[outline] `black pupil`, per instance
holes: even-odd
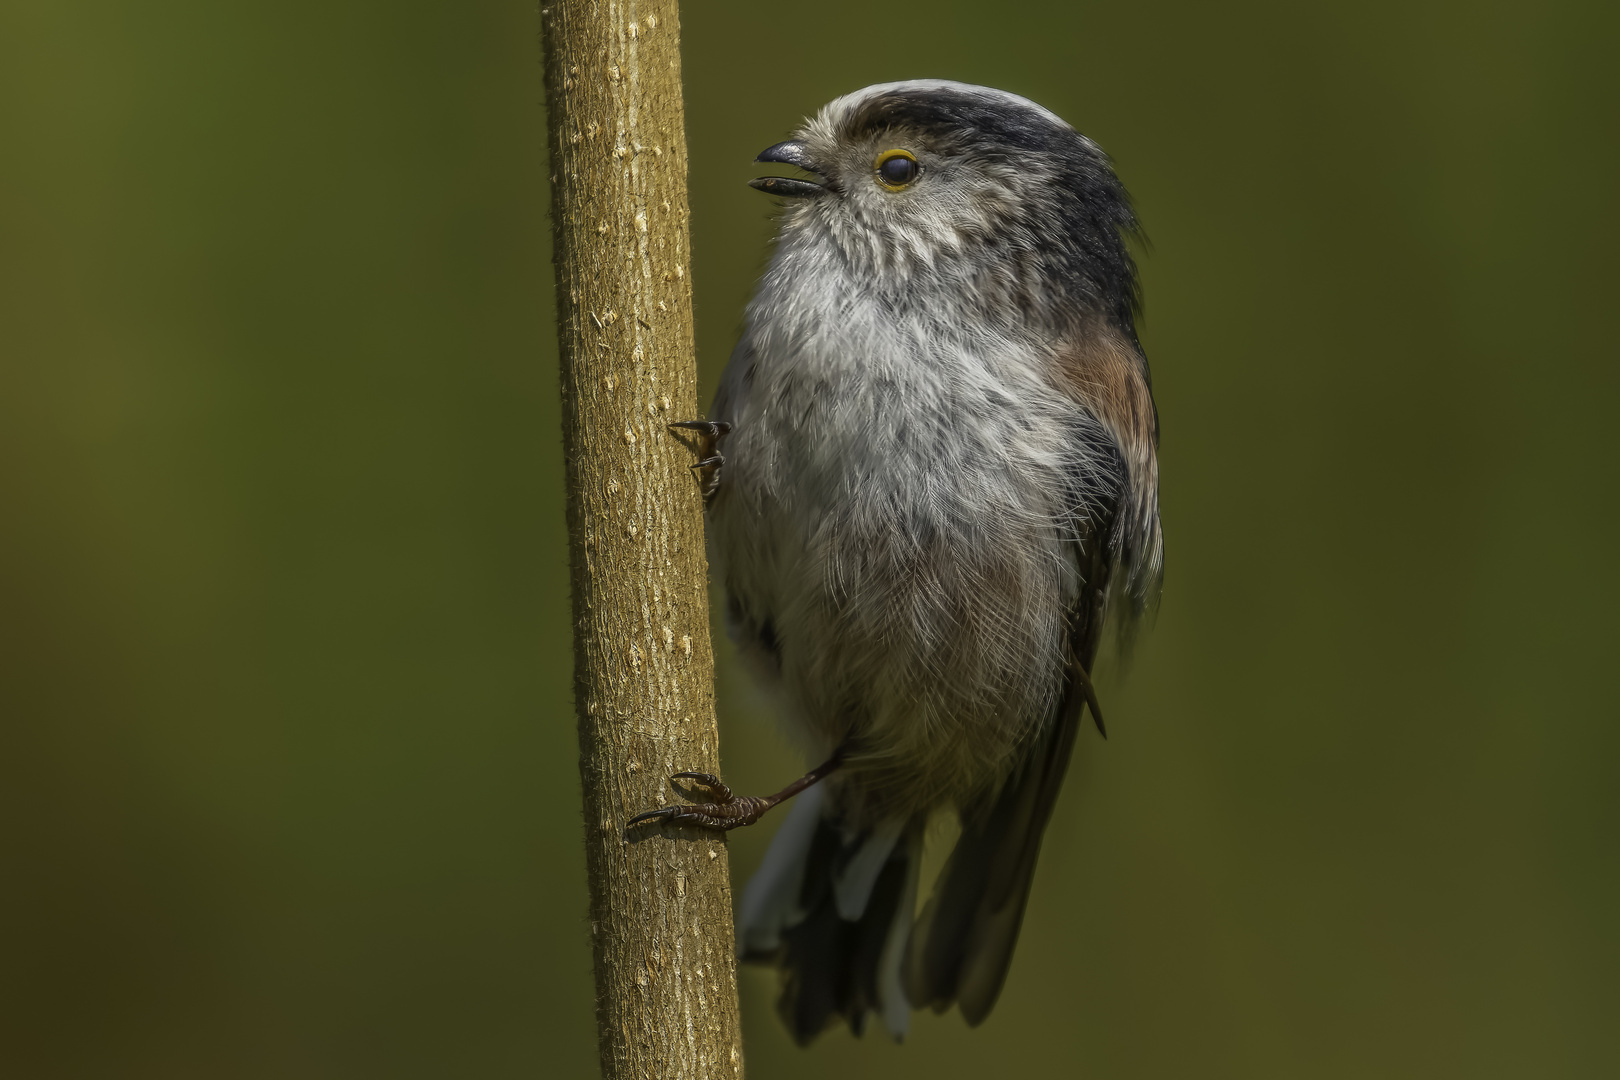
[[[887,183],[897,186],[906,184],[915,178],[917,166],[914,161],[906,157],[897,155],[882,162],[879,168],[880,174]]]

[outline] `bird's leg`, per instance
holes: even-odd
[[[716,449],[717,440],[731,431],[731,424],[723,421],[682,421],[668,424],[671,429],[683,429],[696,431],[701,434],[701,458],[689,467],[700,474],[703,484],[702,492],[706,500],[713,496],[718,487],[719,479],[719,469],[726,459]]]
[[[700,772],[685,772],[674,774],[670,780],[687,780],[717,796],[716,802],[663,807],[636,815],[627,824],[627,829],[656,819],[678,825],[690,825],[721,830],[726,830],[755,823],[771,808],[815,784],[839,768],[843,758],[841,752],[773,795],[764,797],[736,796],[726,784],[714,775]]]

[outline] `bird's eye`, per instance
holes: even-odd
[[[888,189],[896,191],[905,187],[914,181],[920,173],[920,165],[911,153],[902,149],[891,149],[880,153],[875,162],[875,172],[879,184]]]

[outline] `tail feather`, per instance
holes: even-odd
[[[787,815],[773,838],[762,863],[745,888],[739,915],[739,947],[744,959],[764,959],[774,956],[780,948],[783,930],[800,922],[806,914],[800,904],[810,850],[820,828],[825,788],[814,786],[795,797],[789,805]]]
[[[986,814],[971,815],[913,931],[906,959],[906,992],[914,1006],[942,1012],[957,1002],[968,1025],[975,1026],[987,1018],[1005,981],[1024,914],[1044,831],[1055,803],[1079,727],[1080,709],[1071,703],[1023,772],[1008,783]]]
[[[914,827],[908,831],[905,841],[906,860],[903,887],[892,917],[877,971],[877,998],[881,1005],[885,1024],[895,1041],[901,1041],[908,1032],[912,1007],[904,989],[904,963],[913,925],[922,859],[922,828]]]
[[[832,882],[834,898],[840,918],[850,921],[857,921],[861,919],[880,874],[884,871],[892,852],[904,829],[904,822],[898,818],[882,825],[863,837],[860,844],[846,860],[836,867]]]
[[[915,903],[921,832],[900,820],[851,836],[824,815],[820,802],[808,809],[801,803],[779,831],[761,868],[744,892],[741,933],[745,959],[773,962],[783,971],[779,1013],[799,1044],[806,1044],[841,1016],[859,1036],[870,1012],[878,1012],[896,1039],[906,1034],[910,1010],[902,989],[901,967]]]

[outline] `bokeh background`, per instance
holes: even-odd
[[[770,232],[769,201],[744,187],[752,156],[829,98],[875,80],[934,75],[1004,86],[1050,105],[1112,152],[1150,230],[1145,335],[1161,407],[1168,576],[1162,615],[1129,670],[1101,674],[1112,740],[1085,742],[1050,831],[1019,955],[998,1010],[981,1030],[923,1014],[906,1046],[832,1032],[807,1052],[791,1047],[772,1013],[772,975],[749,969],[743,988],[748,1060],[755,1077],[1589,1077],[1620,1074],[1620,728],[1615,689],[1616,322],[1620,8],[1608,3],[1266,3],[784,4],[699,0],[684,12],[699,348],[707,386],[719,375]],[[0,1072],[15,1078],[589,1076],[595,1068],[573,723],[537,8],[529,1],[7,2],[0,18]],[[723,655],[724,763],[739,788],[771,790],[800,766]],[[739,876],[758,862],[770,825],[733,837]]]

